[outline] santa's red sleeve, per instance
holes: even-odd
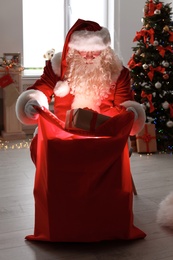
[[[132,89],[131,91],[130,84],[130,77],[129,70],[125,67],[124,66],[118,78],[118,79],[116,83],[114,99],[114,103],[115,105],[119,105],[123,102],[129,100],[133,100]]]
[[[127,109],[127,110],[131,110],[135,115],[135,119],[133,124],[132,129],[130,133],[131,136],[135,135],[139,132],[141,131],[144,126],[146,118],[145,112],[143,107],[138,102],[134,101],[133,95],[130,82],[130,74],[128,69],[124,67],[117,81],[116,86],[114,102],[115,106],[117,105],[121,105]]]
[[[42,92],[47,96],[49,103],[54,92],[54,88],[56,84],[59,79],[59,76],[55,74],[50,60],[48,60],[44,69],[44,71],[41,77],[35,82],[36,83],[27,89],[27,90],[31,89],[43,91]]]
[[[47,61],[42,75],[34,84],[21,94],[17,100],[15,110],[16,108],[16,113],[17,117],[21,123],[26,124],[37,124],[36,120],[28,117],[25,112],[25,107],[27,103],[28,102],[36,100],[40,105],[45,107],[48,108],[51,100],[52,96],[54,93],[53,91],[56,84],[59,79],[59,76],[54,72],[51,61]]]

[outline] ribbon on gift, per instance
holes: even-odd
[[[97,112],[93,112],[92,118],[90,124],[90,132],[94,132],[95,130],[96,123],[98,114]]]
[[[149,145],[149,144],[151,141],[152,140],[157,138],[155,136],[151,136],[148,131],[148,126],[149,125],[145,124],[144,129],[144,134],[141,136],[136,136],[136,139],[141,139],[145,142],[146,146],[146,152],[150,152]]]
[[[161,46],[158,46],[157,50],[158,50],[161,56],[164,57],[165,55],[165,53],[168,49],[168,51],[173,52],[172,48],[169,46],[165,47]]]
[[[0,78],[0,87],[3,88],[4,88],[13,83],[13,79],[11,77],[9,73]]]
[[[72,128],[73,124],[72,126],[73,120],[73,116],[74,118],[73,114],[73,110],[71,110],[69,116],[69,128]]]
[[[90,109],[85,108],[85,110],[92,111],[92,119],[91,117],[89,132],[93,133],[95,130],[96,123],[97,121],[98,113]],[[69,128],[72,128],[73,126],[74,119],[75,117],[78,112],[78,110],[75,111],[75,114],[73,110],[70,111],[69,122]]]
[[[141,97],[143,98],[147,98],[149,102],[150,106],[150,113],[152,113],[155,109],[152,102],[152,94],[146,94],[143,90],[141,93]]]
[[[148,76],[151,82],[153,79],[155,70],[156,71],[162,73],[164,73],[165,69],[166,68],[164,68],[160,66],[159,66],[155,68],[151,66],[149,66],[149,70],[151,71],[148,72]]]

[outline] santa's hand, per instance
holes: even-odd
[[[135,122],[138,118],[138,114],[135,108],[133,107],[129,107],[125,110],[128,111],[132,111],[134,114],[134,120]]]
[[[24,109],[25,113],[26,114],[28,118],[30,118],[34,120],[37,120],[39,115],[35,108],[32,106],[36,106],[41,107],[37,100],[29,100],[26,104]]]

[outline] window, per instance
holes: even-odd
[[[109,22],[108,17],[109,10],[114,10],[110,8],[110,4],[114,0],[81,0],[83,1],[75,0],[30,0],[23,0],[23,65],[25,68],[25,74],[41,74],[43,68],[45,64],[45,61],[43,56],[49,49],[54,48],[56,52],[61,52],[63,48],[65,36],[70,28],[76,21],[77,19],[92,20],[99,23],[102,26],[109,27],[110,21]]]
[[[62,43],[64,38],[64,23],[63,0],[48,0],[50,1],[44,0],[23,0],[23,66],[27,69],[36,69],[43,68],[45,63],[43,56],[46,51],[52,48],[55,48],[57,52],[62,47]]]

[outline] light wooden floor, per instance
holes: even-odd
[[[18,149],[15,147],[13,149],[7,146],[7,149],[0,149],[0,260],[70,260],[112,260],[116,259],[133,260],[157,260],[161,259],[168,260],[173,260],[173,231],[162,229],[156,222],[156,214],[159,203],[169,192],[173,190],[173,155],[163,154],[141,155],[134,153],[131,158],[131,166],[135,183],[138,191],[138,195],[134,197],[134,212],[135,224],[148,234],[145,239],[128,242],[129,241],[113,241],[98,243],[81,244],[77,243],[52,243],[31,242],[25,241],[24,237],[29,234],[33,234],[34,212],[33,188],[34,176],[34,166],[31,161],[28,148]]]

